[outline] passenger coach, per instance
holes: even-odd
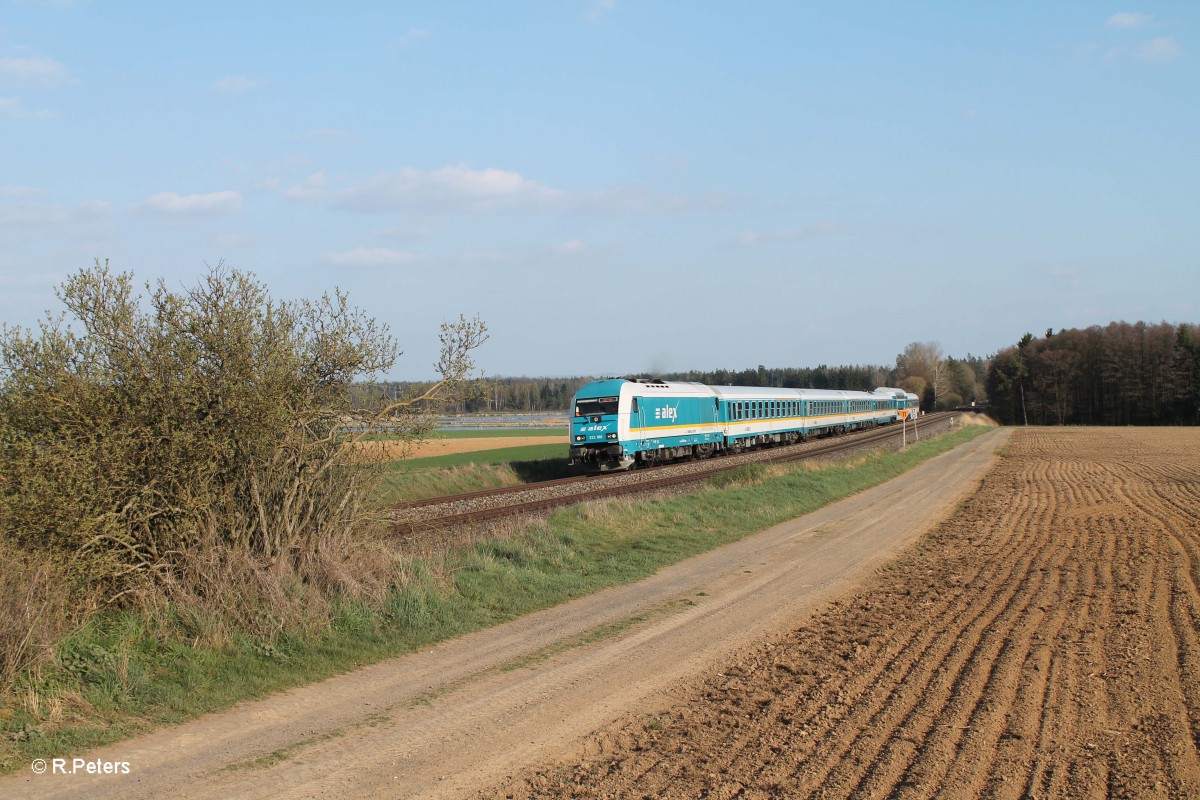
[[[705,457],[723,451],[736,452],[766,445],[795,443],[815,436],[895,423],[902,414],[916,413],[917,397],[900,389],[882,387],[870,392],[754,387],[709,386],[699,383],[613,379],[586,384],[577,392],[572,405],[570,463],[584,465],[604,472],[688,457]]]

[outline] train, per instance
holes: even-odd
[[[797,443],[818,436],[892,424],[920,413],[917,395],[898,388],[878,387],[873,392],[762,387],[712,386],[700,383],[638,379],[610,379],[589,382],[580,388],[573,399],[570,427],[570,463],[586,471],[603,472],[626,470],[687,458],[704,458],[722,453],[736,453],[759,447]]]

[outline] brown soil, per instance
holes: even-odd
[[[887,568],[870,588],[833,603],[807,624],[742,653],[708,678],[685,688],[670,709],[652,720],[634,714],[590,737],[570,763],[527,773],[507,785],[505,795],[521,797],[609,797],[802,798],[807,797],[1200,798],[1200,524],[1200,431],[1175,429],[1060,429],[1020,431],[984,487],[910,554]]]
[[[429,440],[413,447],[404,442],[387,442],[383,441],[354,443],[355,449],[371,460],[387,461],[447,455],[496,449],[549,444],[566,444],[566,436],[560,435],[532,437],[490,437]]]

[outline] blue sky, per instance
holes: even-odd
[[[493,333],[476,360],[491,375],[615,375],[635,371],[891,362],[907,342],[935,340],[950,354],[988,354],[1030,332],[1127,320],[1200,322],[1200,4],[678,2],[595,0],[495,3],[202,3],[0,2],[0,321],[26,327],[57,306],[53,286],[97,256],[139,276],[183,286],[220,261],[256,273],[279,298],[313,297],[336,286],[389,326],[405,351],[391,377],[429,377],[440,322],[479,313]]]

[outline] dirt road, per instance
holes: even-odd
[[[701,681],[766,636],[793,629],[820,604],[840,594],[911,542],[977,486],[1007,434],[1000,430],[944,455],[889,483],[817,512],[667,569],[635,585],[616,588],[409,656],[80,756],[129,763],[130,775],[16,775],[0,781],[0,797],[458,797],[494,794],[495,784],[520,769],[569,755],[587,735],[630,713],[635,719],[666,712],[680,697],[668,690]]]
[[[1195,429],[1123,429],[1019,430],[987,483],[930,537],[863,590],[838,601],[800,628],[741,653],[702,681],[678,688],[669,710],[654,717],[632,714],[590,737],[559,766],[523,774],[499,794],[519,797],[892,798],[1198,798],[1200,787],[1200,432]]]

